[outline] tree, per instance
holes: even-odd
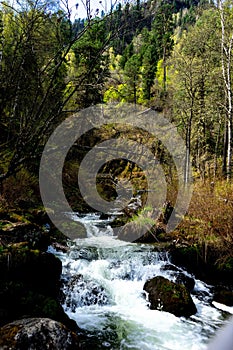
[[[163,88],[166,92],[166,61],[170,54],[172,50],[174,42],[173,41],[172,36],[174,28],[173,17],[173,10],[172,12],[173,7],[170,3],[164,0],[159,7],[156,13],[156,17],[152,25],[152,31],[156,42],[158,57],[159,59],[163,59],[163,75],[164,73],[163,82]]]
[[[219,31],[213,31],[214,27],[218,26],[217,17],[217,13],[215,9],[204,11],[195,25],[180,41],[176,46],[172,57],[171,62],[174,67],[171,81],[173,86],[174,116],[177,121],[180,130],[184,132],[187,152],[186,158],[188,165],[190,154],[192,154],[192,163],[198,171],[201,176],[205,177],[207,161],[215,156],[213,155],[219,151],[219,132],[223,125],[222,120],[222,83],[220,71],[220,47],[215,44],[219,41]],[[189,169],[186,167],[184,176],[186,179]]]
[[[219,0],[218,5],[221,24],[221,52],[222,70],[222,74],[224,82],[225,99],[226,101],[225,105],[226,113],[227,137],[227,154],[226,171],[227,179],[230,180],[232,173],[232,114],[233,110],[232,101],[232,56],[233,34],[233,29],[232,20],[233,16],[232,7],[232,2],[230,1],[223,2],[222,0]]]
[[[157,70],[157,64],[159,56],[158,53],[158,44],[155,37],[152,32],[148,32],[146,28],[142,33],[143,41],[143,45],[141,50],[142,60],[142,80],[143,98],[146,100],[150,100],[151,96],[151,89],[154,83],[156,70]]]
[[[1,115],[2,121],[8,130],[5,136],[8,148],[8,153],[4,152],[5,171],[1,176],[1,180],[14,173],[28,158],[35,157],[37,148],[50,126],[52,121],[58,114],[62,104],[62,95],[64,88],[65,65],[63,52],[61,50],[61,46],[67,45],[66,39],[63,34],[62,25],[64,15],[60,10],[57,14],[52,14],[47,11],[50,7],[50,2],[23,2],[20,7],[14,9],[7,5],[2,5],[3,19],[3,36],[4,38],[1,73],[1,84],[3,91],[1,99]],[[5,143],[2,148],[5,152]]]
[[[91,26],[73,46],[71,51],[74,55],[73,65],[71,67],[74,73],[73,77],[68,75],[71,80],[70,85],[76,90],[73,96],[74,103],[78,109],[88,107],[88,106],[102,102],[102,91],[108,72],[109,55],[105,45],[102,44],[107,42],[109,33],[107,25],[105,21],[96,19],[98,20],[94,20]],[[80,85],[80,80],[83,83]]]
[[[96,25],[96,19],[88,18],[84,28],[79,31],[74,31],[70,19],[70,12],[67,4],[67,12],[56,8],[54,13],[51,0],[40,0],[34,1],[26,0],[17,3],[17,7],[13,8],[7,2],[1,5],[1,9],[3,27],[0,42],[2,54],[1,61],[0,79],[1,93],[0,99],[1,125],[2,130],[1,137],[0,153],[2,161],[2,167],[0,177],[1,181],[15,173],[23,166],[30,166],[33,159],[38,159],[48,137],[59,122],[65,118],[67,112],[66,107],[74,94],[87,81],[95,67],[95,62],[99,64],[98,57],[104,50],[111,38],[111,34],[94,50],[96,55],[83,74],[79,76],[79,80],[72,83],[67,76],[68,65],[67,58],[76,43],[80,42],[83,36]]]
[[[124,71],[126,87],[126,92],[125,90],[126,98],[127,102],[132,102],[136,104],[137,102],[137,91],[139,83],[140,75],[140,70],[141,64],[139,55],[135,53],[131,56],[127,62],[126,62]]]

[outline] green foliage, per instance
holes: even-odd
[[[206,177],[206,160],[212,158],[213,160],[215,153],[215,168],[211,171],[216,173],[217,159],[222,153],[222,146],[219,141],[220,134],[223,133],[224,119],[223,104],[224,99],[222,86],[223,82],[221,77],[220,38],[218,14],[214,9],[204,11],[194,27],[190,29],[188,33],[183,35],[180,41],[176,44],[172,57],[170,61],[172,66],[169,71],[170,77],[170,86],[173,96],[173,115],[179,126],[181,132],[186,140],[187,147],[190,148],[193,159],[193,164],[201,177]],[[215,31],[211,30],[215,25]]]
[[[109,60],[107,52],[103,52],[103,43],[108,40],[109,33],[105,22],[100,20],[95,20],[92,25],[77,42],[73,45],[72,50],[74,57],[71,67],[72,71],[69,75],[74,82],[72,84],[76,91],[72,102],[78,107],[82,108],[102,102],[102,91],[105,80],[108,75],[108,64]]]

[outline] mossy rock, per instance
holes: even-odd
[[[197,311],[196,307],[187,288],[183,285],[175,283],[161,276],[158,276],[151,279],[146,282],[143,288],[149,295],[150,308],[153,310],[157,309],[171,313],[178,317],[184,316],[188,317],[196,313]]]
[[[26,318],[19,320],[15,321],[0,328],[0,348],[3,349],[22,350],[29,349],[43,350],[48,348],[48,344],[50,349],[57,349],[72,350],[80,348],[78,336],[61,323],[55,321],[48,318]]]
[[[43,285],[46,289],[50,289],[55,294],[58,287],[58,283],[62,270],[62,264],[60,260],[52,254],[44,252],[40,252],[39,250],[32,250],[27,247],[11,247],[8,251],[0,254],[0,262],[1,280],[11,280],[15,281],[19,280],[30,284],[40,289]]]
[[[144,227],[139,225],[134,221],[130,221],[132,222],[129,222],[120,228],[119,229],[117,238],[124,241],[129,242],[135,242],[142,236],[144,231]]]
[[[51,296],[49,288],[47,291],[45,285],[39,288],[37,288],[31,284],[27,284],[20,281],[1,281],[0,288],[0,324],[4,324],[9,321],[22,317],[26,315],[32,317],[48,317],[63,323],[71,329],[77,330],[77,326],[75,322],[69,318],[63,309],[59,301],[57,296]]]
[[[60,231],[57,227],[53,226],[50,232],[52,242],[56,242],[60,243],[64,245],[67,244],[67,241],[82,238],[86,238],[87,236],[87,231],[84,225],[80,222],[67,218],[58,218],[54,215],[55,221],[60,229]]]
[[[175,276],[175,282],[178,284],[184,285],[187,289],[187,290],[191,292],[194,289],[195,285],[195,279],[181,272],[174,274]]]
[[[228,306],[233,306],[233,291],[231,290],[226,289],[222,287],[217,287],[214,292],[214,295],[213,300],[219,303],[224,304]]]

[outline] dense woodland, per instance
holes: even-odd
[[[128,102],[146,106],[159,111],[174,124],[185,141],[192,166],[194,179],[209,180],[225,179],[230,182],[232,170],[232,70],[233,13],[231,1],[215,3],[193,0],[130,2],[123,6],[119,3],[107,14],[101,8],[91,12],[91,3],[87,1],[87,19],[75,19],[67,2],[58,3],[48,0],[29,1],[25,0],[12,7],[10,2],[1,2],[0,11],[0,148],[1,162],[0,173],[2,200],[17,205],[21,199],[38,201],[39,193],[37,181],[40,158],[44,145],[56,126],[68,116],[86,107],[100,103],[117,102]],[[155,152],[166,163],[170,160],[159,143]]]
[[[52,334],[57,348],[78,348],[86,341],[85,349],[96,348],[95,337],[84,334],[83,339],[69,333],[60,338],[64,330],[62,323],[79,335],[77,324],[67,316],[62,307],[64,295],[61,291],[61,282],[62,262],[47,249],[52,245],[59,251],[72,253],[68,238],[87,238],[87,228],[80,222],[71,221],[64,211],[57,209],[61,187],[50,187],[52,175],[47,182],[51,207],[44,208],[41,198],[39,182],[40,160],[47,141],[58,125],[72,115],[90,106],[112,103],[122,107],[127,102],[154,112],[173,123],[186,144],[186,161],[182,178],[186,181],[191,169],[194,181],[192,199],[185,215],[180,216],[176,206],[180,192],[178,170],[165,145],[148,131],[118,123],[94,127],[79,138],[68,152],[62,174],[64,192],[73,211],[83,215],[95,209],[88,206],[81,194],[77,179],[81,161],[92,147],[105,140],[123,138],[133,142],[135,155],[139,153],[136,145],[147,147],[161,166],[166,182],[161,186],[158,181],[150,189],[145,174],[138,164],[125,159],[114,159],[102,165],[96,177],[96,194],[110,202],[117,197],[117,184],[129,181],[134,195],[110,225],[120,228],[116,238],[131,242],[151,244],[149,258],[152,270],[151,252],[166,252],[173,275],[179,270],[170,263],[183,267],[199,279],[216,286],[214,300],[232,307],[233,303],[233,170],[232,166],[233,128],[233,0],[164,0],[133,0],[117,2],[107,14],[99,0],[99,9],[92,10],[91,0],[80,0],[86,3],[86,18],[79,18],[78,4],[70,8],[67,0],[6,0],[0,2],[0,269],[0,328],[0,344],[0,348],[14,348],[21,341],[17,334],[28,325],[28,316],[38,325],[38,318],[45,318],[45,325],[37,330],[39,341],[34,348],[44,349],[41,334],[47,339]],[[97,343],[103,348],[102,329],[111,337],[111,327],[124,337],[127,332],[120,326],[118,314],[114,325],[100,326]],[[68,278],[71,290],[82,288],[85,272]],[[76,246],[74,256],[89,262],[89,256],[106,256],[95,252],[95,245],[90,254]],[[167,230],[171,214],[183,220],[171,233]],[[177,293],[166,284],[161,295],[169,290],[172,294],[171,305],[177,304]],[[98,285],[87,284],[87,288],[97,301]],[[156,207],[156,200],[165,187],[167,191],[160,208]],[[61,322],[60,326],[51,330],[48,318]],[[196,282],[182,272],[189,284],[188,295]],[[93,181],[85,178],[85,187],[93,189]],[[206,288],[203,296],[206,306],[210,301]],[[119,261],[130,256],[122,249]],[[146,201],[149,191],[154,201],[148,205]],[[164,326],[156,331],[156,338],[164,333]],[[100,214],[100,219],[109,219],[109,212]],[[203,323],[203,335],[206,339],[206,318]],[[100,294],[105,297],[105,285],[101,285]],[[128,282],[128,270],[124,268],[124,279]],[[131,320],[124,325],[131,330],[133,324]],[[166,311],[162,303],[154,308]],[[8,326],[7,323],[21,319],[18,323]],[[28,339],[31,347],[32,334],[30,329]],[[132,265],[140,269],[137,258]],[[24,350],[26,333],[22,333]],[[143,250],[139,249],[134,252],[140,256]],[[110,347],[112,339],[103,346]],[[121,271],[117,256],[116,266]],[[48,165],[48,174],[53,173]],[[50,220],[52,214],[56,221]]]

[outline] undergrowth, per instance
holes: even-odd
[[[188,211],[183,220],[178,227],[178,230],[187,240],[195,242],[217,245],[229,250],[229,254],[233,248],[233,184],[222,180],[221,181],[211,182],[203,182],[201,181],[195,182],[193,194]]]

